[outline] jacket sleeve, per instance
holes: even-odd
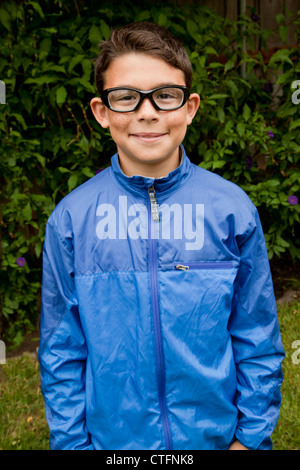
[[[85,373],[87,353],[86,343],[81,327],[74,283],[73,256],[72,244],[59,236],[54,226],[48,221],[43,252],[42,298],[39,355],[41,379],[41,388],[45,403],[46,416],[50,430],[50,448],[63,450],[92,449],[92,447],[86,427],[85,412]]]
[[[280,388],[283,376],[281,366],[284,354],[279,328],[276,309],[276,305],[267,252],[263,232],[257,211],[255,208],[254,217],[245,234],[236,237],[240,253],[240,264],[236,280],[229,329],[231,336],[237,374],[237,386],[236,403],[239,413],[238,423],[235,436],[246,448],[263,450],[272,449],[271,435],[276,425],[278,419],[281,400]]]

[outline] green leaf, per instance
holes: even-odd
[[[251,176],[249,172],[247,171],[245,171],[244,174],[245,178],[250,182],[251,182]]]
[[[22,215],[24,216],[25,220],[31,220],[32,216],[32,211],[30,203],[28,202],[24,209],[22,211]]]
[[[64,174],[65,173],[70,172],[70,170],[64,167],[58,167],[57,169],[62,173]]]
[[[248,105],[246,103],[243,108],[243,117],[247,123],[247,121],[248,121],[251,115],[251,111]]]
[[[27,4],[31,4],[35,11],[36,10],[42,19],[45,15],[44,14],[41,7],[37,2],[33,1],[28,1]]]
[[[89,144],[88,139],[84,136],[83,136],[80,141],[79,144],[80,148],[82,148],[87,155],[89,152]]]
[[[16,158],[13,156],[12,156],[8,158],[7,161],[7,162],[10,167],[14,167],[16,164]]]
[[[276,81],[277,86],[278,85],[286,83],[290,83],[293,76],[293,71],[291,70],[288,71],[280,75]]]
[[[49,50],[50,52],[52,42],[50,38],[44,38],[41,42],[39,47],[40,51],[46,52],[49,53]]]
[[[242,137],[244,135],[246,127],[244,123],[239,122],[237,125],[237,130],[238,134]]]
[[[44,76],[33,78],[29,78],[24,81],[24,83],[28,84],[32,84],[43,85],[51,83],[56,82],[58,81],[58,77],[54,75],[48,76],[50,75],[42,75]]]
[[[86,55],[80,54],[73,57],[72,58],[69,64],[68,70],[68,74],[69,73],[73,70],[75,66],[82,62],[82,61],[85,56]]]
[[[268,180],[266,185],[268,186],[275,187],[280,185],[281,184],[280,181],[273,179],[269,179],[271,180]]]
[[[49,71],[51,70],[57,72],[61,72],[65,74],[67,73],[65,67],[63,66],[55,65],[51,65],[47,64],[47,70]]]
[[[22,126],[25,131],[27,128],[26,122],[25,121],[22,115],[20,114],[15,113],[11,113],[11,116],[15,117],[15,118]]]
[[[70,193],[76,186],[78,181],[78,177],[77,174],[72,174],[68,180],[68,189]]]
[[[102,18],[100,21],[100,28],[103,36],[106,41],[110,36],[111,34],[111,30],[110,28],[107,24]]]
[[[149,11],[147,10],[142,10],[144,11],[140,11],[137,16],[135,20],[136,22],[143,21],[150,19],[151,16]]]
[[[198,35],[198,27],[196,23],[192,20],[188,19],[187,22],[187,30],[191,37],[194,37],[197,33]]]
[[[279,246],[284,247],[288,247],[291,245],[281,237],[278,235],[277,234],[276,241],[277,242]]]
[[[82,49],[79,43],[77,38],[73,39],[59,39],[59,42],[66,45],[69,49],[74,50],[74,49],[78,51]],[[68,57],[65,59],[68,60]]]
[[[214,94],[209,96],[209,99],[213,99],[211,100],[218,99],[223,99],[228,97],[230,95],[226,94],[222,94],[220,93],[218,94]]]
[[[298,127],[300,127],[300,119],[296,119],[295,121],[291,121],[289,127],[289,129],[290,131]]]
[[[223,108],[219,107],[217,108],[217,112],[218,120],[222,123],[226,122],[225,121],[225,114]]]
[[[193,51],[190,55],[190,59],[192,60],[198,57],[199,57],[199,53],[197,51]]]
[[[276,17],[276,21],[278,25],[279,25],[285,22],[285,15],[283,13],[279,13],[274,17]]]
[[[39,28],[40,31],[49,32],[47,33],[53,34],[57,34],[58,31],[57,30],[55,27],[49,27],[45,28]]]
[[[211,68],[222,68],[223,66],[221,63],[217,62],[212,62],[208,64],[208,67]]]
[[[288,26],[282,25],[279,28],[279,34],[282,42],[285,43],[286,43],[288,35],[289,29],[288,31]]]
[[[56,101],[59,107],[63,106],[62,105],[65,101],[67,96],[67,92],[64,86],[60,86],[56,91]]]
[[[158,24],[161,26],[166,26],[168,21],[168,20],[167,16],[163,13],[160,13],[158,17]]]
[[[4,27],[9,31],[11,31],[10,15],[9,14],[5,9],[1,8],[0,9],[0,20]]]
[[[235,65],[237,58],[237,54],[234,54],[231,59],[230,59],[226,62],[224,70],[225,70],[225,73],[229,71],[230,70],[235,67]]]
[[[89,80],[91,74],[92,68],[92,64],[90,60],[88,59],[84,59],[82,62],[82,66],[84,73],[84,74],[83,78]]]
[[[205,46],[205,53],[208,54],[218,55],[217,51],[212,47],[211,46],[207,46],[206,48]]]
[[[42,251],[42,242],[37,242],[34,247],[36,257],[39,258]]]
[[[293,65],[293,63],[290,58],[289,56],[291,52],[291,50],[287,49],[280,49],[274,53],[269,62],[269,65],[273,67],[276,62],[287,62],[292,65]]]
[[[92,25],[89,31],[89,41],[93,44],[98,44],[102,39],[103,38],[101,33],[100,28],[95,25]]]
[[[85,176],[89,177],[89,178],[94,176],[95,174],[90,168],[86,167],[84,167],[83,169],[82,167],[82,172]]]
[[[35,155],[38,161],[41,165],[44,169],[45,168],[46,162],[46,158],[43,156],[37,153],[35,153]]]
[[[214,170],[218,168],[222,168],[227,162],[226,160],[217,160],[219,161],[214,161],[212,164],[212,169]]]
[[[93,85],[88,81],[83,78],[79,77],[78,78],[70,79],[67,83],[72,86],[77,87],[77,90],[81,88],[82,87],[85,90],[90,92],[94,94],[96,91],[96,89],[94,85]],[[80,87],[77,85],[81,85],[81,87]]]

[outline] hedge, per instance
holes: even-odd
[[[244,189],[258,208],[265,233],[269,258],[289,256],[294,260],[300,260],[299,222],[300,208],[298,201],[300,184],[299,156],[300,148],[300,68],[298,38],[295,38],[295,47],[286,46],[287,28],[285,15],[277,14],[278,31],[261,30],[258,14],[254,11],[236,21],[221,17],[210,8],[197,5],[181,6],[168,2],[161,6],[148,0],[138,4],[132,1],[110,2],[67,0],[52,2],[47,0],[41,3],[33,1],[5,2],[0,5],[0,30],[1,40],[0,79],[6,84],[6,104],[0,104],[1,210],[2,265],[1,269],[2,337],[17,344],[22,340],[23,333],[35,327],[39,319],[42,246],[47,218],[59,200],[102,168],[108,166],[115,147],[108,131],[100,128],[92,115],[89,104],[96,91],[93,76],[93,59],[98,55],[98,41],[109,38],[111,27],[135,21],[151,21],[165,26],[185,44],[194,68],[193,90],[201,95],[201,105],[193,124],[189,127],[184,143],[187,153],[193,162],[236,183]],[[272,34],[279,34],[284,45],[271,55],[266,47],[266,40]],[[244,36],[247,42],[247,50],[243,50]],[[246,76],[240,69],[246,63]],[[300,14],[295,23],[300,24]]]

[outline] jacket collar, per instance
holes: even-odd
[[[184,148],[181,144],[182,154],[181,163],[176,169],[170,172],[167,176],[159,178],[152,178],[139,175],[135,175],[130,177],[124,174],[119,164],[118,156],[117,152],[111,159],[111,165],[113,174],[119,183],[128,190],[132,190],[134,192],[139,192],[143,189],[146,189],[150,187],[154,184],[155,191],[158,192],[172,191],[176,189],[184,183],[185,183],[191,172],[191,163],[185,152]]]

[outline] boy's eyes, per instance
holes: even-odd
[[[139,99],[139,95],[138,93],[130,92],[114,92],[116,93],[111,93],[110,98],[111,101],[118,101],[118,102],[122,101],[126,102],[135,101]]]
[[[140,97],[139,93],[132,91],[127,90],[121,91],[123,90],[119,90],[110,93],[110,100],[115,101],[127,101],[138,100]],[[157,90],[157,91],[153,93],[153,98],[161,100],[176,99],[182,96],[182,92],[179,90],[180,91],[174,90]]]
[[[114,99],[112,100],[119,101],[129,101],[136,100],[140,97],[136,95],[121,95],[117,97],[112,98]],[[165,93],[161,93],[153,96],[154,99],[163,100],[174,99],[175,97],[169,94]]]
[[[121,95],[115,98],[115,99],[120,100],[129,101],[133,99],[137,99],[138,97],[138,95],[126,94],[122,95]]]
[[[120,97],[119,100],[129,101],[133,99],[136,99],[136,97],[128,95],[126,96]]]
[[[154,96],[155,99],[165,100],[172,99],[176,99],[176,97],[174,93],[173,94],[166,92],[162,92]]]
[[[143,100],[146,98],[151,100],[153,105],[156,109],[164,111],[177,109],[184,105],[187,100],[189,95],[185,87],[178,86],[170,87],[167,86],[148,91],[141,91],[128,88],[117,88],[104,91],[102,97],[107,106],[114,111],[124,112],[135,111]]]

